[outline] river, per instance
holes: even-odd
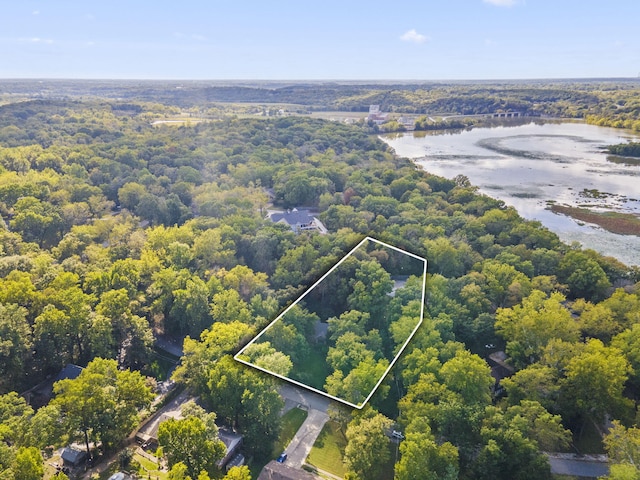
[[[380,136],[399,156],[409,158],[428,172],[448,178],[463,174],[483,193],[515,207],[522,217],[539,221],[567,243],[577,241],[585,247],[616,258],[628,265],[640,265],[640,236],[613,234],[595,225],[576,221],[569,217],[554,213],[548,209],[550,202],[575,207],[584,207],[596,211],[612,211],[640,215],[640,161],[611,156],[604,149],[607,145],[640,140],[633,132],[566,121],[535,121],[520,119],[506,122],[497,126],[458,130],[427,132],[411,132]]]

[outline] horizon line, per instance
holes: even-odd
[[[368,83],[435,83],[458,82],[515,82],[538,81],[594,81],[613,80],[640,81],[640,75],[636,76],[620,77],[540,77],[498,78],[451,78],[417,79],[369,78],[354,79],[340,78],[213,78],[165,78],[159,77],[155,78],[131,77],[60,77],[34,76],[0,77],[0,81],[127,81],[150,82],[158,81],[165,82],[282,82],[308,82],[317,83],[321,82]]]

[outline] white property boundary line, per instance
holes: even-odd
[[[234,357],[235,360],[246,365],[259,370],[296,385],[357,409],[362,409],[370,399],[400,357],[410,341],[414,336],[423,321],[427,272],[427,260],[424,258],[411,253],[386,243],[367,236],[360,242],[317,281],[301,295],[268,325],[250,342],[239,351]],[[270,328],[278,321],[292,308],[339,266],[344,261],[364,244],[369,241],[376,243],[424,262],[423,274],[421,304],[419,321],[386,370],[364,401],[358,405],[297,381],[266,369],[245,360],[239,358],[247,348],[255,342]]]

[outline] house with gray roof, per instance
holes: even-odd
[[[295,208],[282,212],[271,212],[268,217],[275,223],[281,223],[288,226],[297,234],[303,231],[316,231],[322,234],[328,233],[328,231],[319,219],[308,209],[299,209]]]

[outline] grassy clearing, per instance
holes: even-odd
[[[290,377],[304,384],[320,390],[324,390],[324,386],[326,379],[331,373],[331,372],[326,360],[327,351],[326,347],[314,346],[310,350],[304,361],[304,369],[303,367],[294,372],[299,375],[290,374]]]
[[[598,225],[611,233],[626,235],[633,235],[640,236],[640,218],[632,214],[614,213],[616,212],[598,213],[582,208],[570,207],[557,205],[553,205],[549,208],[554,212],[566,215],[578,220]]]
[[[343,458],[346,445],[346,439],[342,433],[338,424],[334,422],[330,421],[325,424],[310,453],[307,459],[308,463],[320,469],[341,477],[345,475],[346,471],[343,464]]]
[[[142,478],[151,478],[155,480],[166,480],[168,476],[167,472],[159,470],[159,465],[156,463],[136,453],[133,457],[133,460],[138,463],[140,467],[138,471],[138,475]]]
[[[298,430],[307,417],[308,413],[300,408],[293,408],[286,413],[282,418],[282,429],[279,437],[274,446],[272,453],[273,458],[277,458],[281,454],[291,441]]]

